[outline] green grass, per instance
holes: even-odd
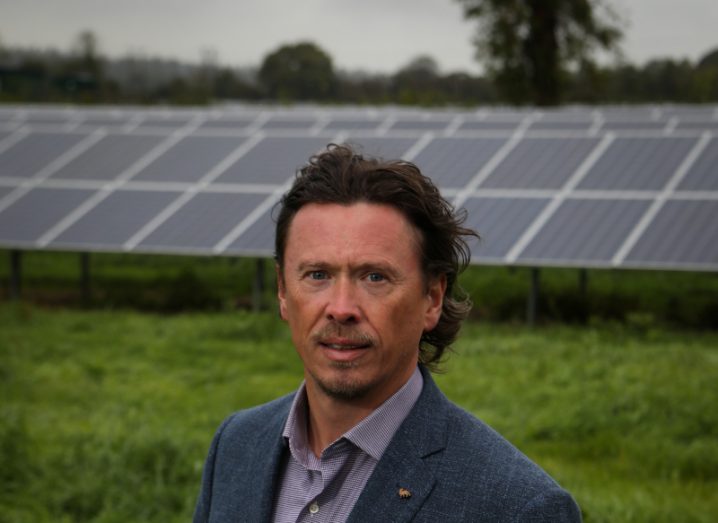
[[[294,353],[286,327],[272,314],[253,315],[245,312],[196,313],[167,316],[120,311],[47,310],[26,305],[1,305],[0,313],[0,522],[188,522],[198,489],[203,459],[216,426],[231,411],[263,402],[296,388],[301,376],[301,365]],[[668,331],[648,325],[621,326],[609,324],[587,328],[554,327],[531,330],[515,326],[468,325],[456,350],[437,380],[447,395],[494,426],[552,474],[577,497],[587,522],[713,522],[718,514],[718,392],[718,335]]]

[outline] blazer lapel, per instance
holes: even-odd
[[[424,382],[422,393],[418,401],[397,432],[372,474],[348,519],[348,522],[381,521],[406,522],[412,519],[434,487],[436,479],[432,469],[430,457],[442,451],[446,447],[447,431],[446,409],[440,406],[446,400],[434,383],[428,371],[422,367]]]
[[[285,449],[284,439],[281,434],[284,426],[284,418],[277,423],[273,423],[271,427],[267,427],[260,436],[259,443],[255,457],[260,459],[255,460],[254,466],[255,473],[250,475],[245,479],[248,489],[245,499],[249,501],[248,505],[256,508],[256,513],[250,515],[249,521],[270,521],[272,513],[274,495],[277,487],[283,453]],[[260,500],[255,504],[254,500]]]
[[[241,451],[223,455],[218,461],[221,466],[217,473],[221,479],[214,480],[220,489],[223,485],[227,490],[214,493],[221,503],[214,500],[211,521],[244,521],[259,522],[270,521],[273,507],[273,500],[278,481],[285,446],[282,432],[291,400],[286,406],[269,418],[264,426],[253,434],[250,441],[245,441]]]

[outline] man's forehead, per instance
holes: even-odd
[[[337,218],[350,215],[355,217],[368,218],[376,218],[381,220],[388,224],[394,224],[398,226],[405,226],[413,228],[413,226],[400,209],[388,204],[359,201],[348,204],[330,203],[310,203],[305,205],[298,210],[292,222],[296,222],[297,218],[311,216],[312,221],[318,223],[323,223],[336,224]]]
[[[335,241],[342,240],[373,244],[382,240],[393,239],[397,241],[409,241],[419,248],[421,235],[414,225],[395,206],[360,201],[351,204],[317,203],[308,204],[299,209],[289,225],[287,239],[288,246],[297,242],[318,241]],[[295,245],[301,249],[302,245]]]

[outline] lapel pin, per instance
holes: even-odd
[[[402,487],[403,488],[399,488],[398,494],[400,498],[404,499],[408,499],[412,496],[411,492],[407,489]]]

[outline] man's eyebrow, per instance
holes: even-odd
[[[352,267],[352,270],[356,272],[375,271],[381,272],[385,273],[389,275],[396,275],[399,273],[398,269],[391,264],[386,262],[379,261],[375,262],[370,261],[368,262],[363,262]]]
[[[387,273],[391,275],[396,274],[399,272],[392,264],[382,261],[366,261],[355,264],[351,262],[349,271],[354,272],[377,271]],[[305,260],[298,262],[296,271],[301,272],[308,270],[323,269],[330,269],[335,266],[329,262],[320,260]]]
[[[332,266],[327,262],[319,260],[305,260],[299,262],[297,266],[297,271],[301,272],[310,269],[323,269]]]

